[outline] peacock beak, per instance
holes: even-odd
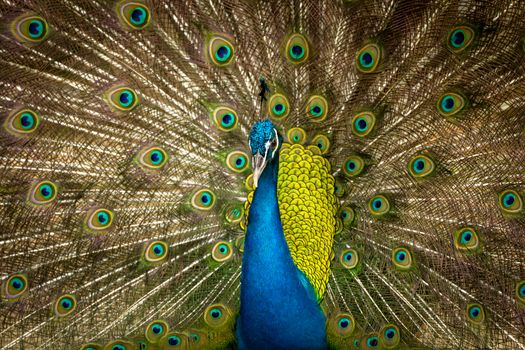
[[[267,157],[268,151],[267,153],[266,151],[264,156],[259,153],[257,153],[252,157],[253,179],[253,183],[255,189],[258,185],[258,181],[265,168],[267,164]]]

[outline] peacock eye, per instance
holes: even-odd
[[[16,39],[24,43],[34,44],[39,43],[45,40],[49,34],[49,28],[46,19],[37,15],[28,14],[24,14],[16,19],[12,24],[12,32]]]
[[[68,315],[72,313],[76,308],[77,303],[76,298],[74,295],[70,294],[66,294],[61,296],[55,301],[54,308],[54,312],[56,317],[63,317]]]
[[[271,142],[271,147],[274,148],[277,146],[277,140],[275,139],[274,138]]]

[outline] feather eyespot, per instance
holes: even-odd
[[[471,253],[475,252],[480,248],[480,244],[479,239],[477,232],[473,228],[469,227],[465,227],[458,230],[454,233],[454,245],[457,250],[467,253]]]
[[[21,136],[30,134],[34,132],[38,127],[40,123],[40,119],[38,114],[34,111],[27,108],[16,110],[9,115],[4,124],[6,131],[16,136]]]
[[[231,170],[237,173],[241,173],[246,171],[249,167],[249,159],[247,154],[241,151],[233,151],[227,155],[226,162],[227,167]]]
[[[334,190],[334,194],[337,196],[335,197],[342,198],[346,194],[347,190],[346,185],[338,178],[335,179]]]
[[[392,324],[388,324],[384,326],[383,326],[379,334],[380,334],[380,338],[382,345],[383,343],[383,348],[388,349],[392,349],[396,348],[399,344],[401,339],[400,334],[399,328],[396,325]]]
[[[515,190],[510,189],[504,191],[499,194],[499,205],[501,209],[504,214],[513,215],[520,214],[523,209],[523,201],[521,195]]]
[[[165,260],[169,252],[169,248],[166,242],[162,241],[154,241],[147,244],[143,254],[144,260],[148,263],[157,263],[161,262]]]
[[[245,237],[244,235],[239,237],[235,240],[235,245],[241,254],[242,253],[244,252]]]
[[[408,164],[408,170],[411,176],[417,179],[426,177],[430,175],[434,172],[435,168],[435,164],[431,158],[425,155],[417,155],[410,160]]]
[[[114,214],[111,210],[103,208],[96,208],[98,209],[93,209],[88,212],[86,220],[87,228],[92,231],[100,231],[105,230],[110,228],[113,222],[114,218]]]
[[[294,64],[299,64],[304,62],[308,59],[309,53],[309,48],[308,43],[306,39],[303,35],[295,33],[288,40],[286,44],[286,57],[288,61]]]
[[[376,44],[371,43],[366,45],[359,50],[356,57],[356,66],[359,72],[364,73],[372,73],[376,71],[382,59],[382,50],[380,46]]]
[[[134,350],[135,348],[134,344],[125,340],[121,339],[120,339],[109,342],[103,349],[106,350]]]
[[[212,63],[219,67],[223,67],[227,66],[233,62],[235,54],[234,46],[230,40],[224,36],[220,35],[214,35],[209,39],[208,46],[208,54],[210,59]]]
[[[354,332],[356,324],[353,316],[349,313],[338,313],[331,316],[329,322],[330,328],[334,333],[340,337],[345,338],[351,336]]]
[[[161,340],[159,344],[161,348],[166,350],[173,349],[186,349],[188,346],[188,336],[182,333],[176,332],[170,332],[165,335]]]
[[[143,167],[147,169],[154,169],[154,170],[162,168],[168,161],[169,159],[167,152],[163,149],[159,147],[148,147],[141,150],[138,154],[137,159],[139,164]]]
[[[361,156],[353,154],[346,158],[344,164],[343,169],[343,173],[346,177],[351,178],[355,177],[361,174],[365,168],[365,162],[364,160]]]
[[[360,261],[358,252],[354,249],[345,249],[341,254],[339,260],[341,264],[344,268],[352,270],[358,267]]]
[[[268,113],[271,118],[277,120],[281,120],[287,117],[290,112],[290,107],[289,102],[286,96],[277,92],[276,94],[270,96],[267,104],[268,106]]]
[[[154,344],[158,343],[165,334],[169,332],[169,327],[167,323],[165,321],[161,320],[155,320],[151,322],[146,326],[145,335],[146,339],[150,342]]]
[[[210,210],[214,207],[216,199],[215,193],[208,189],[201,189],[194,194],[191,200],[192,207],[198,210],[202,211],[206,211]]]
[[[464,25],[458,26],[453,28],[449,33],[447,39],[447,48],[452,52],[456,54],[460,53],[466,50],[473,42],[475,38],[475,33],[474,29],[469,26]]]
[[[304,129],[297,127],[288,130],[287,134],[287,138],[290,143],[295,144],[304,144],[306,140],[306,133]]]
[[[339,215],[345,227],[351,226],[354,223],[355,219],[355,211],[352,207],[344,206],[342,207],[341,207],[339,211]]]
[[[55,301],[54,306],[54,312],[55,316],[60,318],[63,317],[67,316],[74,312],[77,306],[77,302],[76,297],[72,294],[66,294],[61,296]]]
[[[212,259],[216,261],[217,262],[223,262],[227,261],[231,259],[233,255],[232,245],[228,242],[224,241],[219,241],[213,246],[212,251]]]
[[[132,1],[122,1],[117,7],[117,12],[122,23],[131,29],[138,30],[146,28],[150,24],[151,18],[151,12],[148,6],[140,2]]]
[[[231,322],[231,312],[228,307],[222,304],[212,304],[205,309],[204,316],[204,320],[207,325],[213,328],[221,327]]]
[[[485,314],[484,309],[482,305],[478,303],[472,303],[467,305],[467,318],[471,323],[476,324],[480,324],[484,322],[485,320]]]
[[[330,141],[328,137],[324,135],[320,134],[315,136],[314,137],[311,142],[311,144],[318,147],[321,152],[322,155],[326,154],[329,150],[330,146]]]
[[[48,37],[49,33],[49,27],[47,21],[42,17],[37,15],[29,14],[25,14],[15,19],[11,26],[11,29],[13,34],[17,40],[23,43],[34,44],[39,43],[43,41]]]
[[[2,288],[2,296],[9,301],[18,301],[21,297],[25,295],[28,290],[29,286],[28,280],[26,276],[22,274],[14,274],[4,281]]]
[[[245,182],[245,186],[246,190],[250,191],[254,191],[255,190],[253,182],[253,174],[250,174],[246,177]]]
[[[400,247],[401,248],[396,248],[392,250],[391,255],[391,260],[395,268],[400,271],[408,271],[414,267],[414,260],[412,254],[408,249]]]
[[[233,205],[233,204],[227,206],[224,211],[224,219],[225,219],[227,223],[231,224],[235,223],[239,223],[242,219],[244,215],[244,208],[240,205]]]
[[[438,100],[437,105],[438,112],[445,117],[449,117],[456,116],[466,108],[468,100],[464,95],[458,93],[452,92],[447,92],[442,95]]]
[[[306,105],[306,114],[311,122],[320,122],[326,119],[328,114],[328,104],[327,100],[323,97],[319,95],[314,95],[309,98]]]
[[[105,99],[110,108],[115,111],[124,112],[128,112],[138,106],[139,100],[138,96],[134,89],[130,87],[124,86],[109,89],[105,95]]]
[[[364,349],[377,349],[380,347],[381,343],[379,338],[377,334],[375,333],[371,333],[373,334],[368,334],[364,339]]]
[[[376,123],[376,118],[375,114],[371,112],[366,111],[357,114],[353,117],[352,122],[352,130],[353,134],[359,137],[365,137],[372,133]]]
[[[205,333],[199,330],[195,329],[189,329],[187,333],[188,335],[188,340],[190,344],[190,348],[196,347],[200,349],[205,347],[205,346],[207,342],[207,337]]]
[[[44,180],[36,183],[32,187],[29,192],[28,197],[30,202],[35,205],[39,206],[48,205],[56,199],[58,192],[58,188],[56,184],[48,180]]]
[[[370,199],[368,203],[368,207],[371,214],[376,217],[381,217],[389,213],[391,209],[391,206],[389,200],[383,195],[377,195]]]
[[[87,343],[89,344],[85,344],[81,345],[80,350],[101,350],[103,349],[101,345],[96,343]]]
[[[516,284],[516,296],[518,301],[524,304],[525,304],[525,280],[522,280]]]
[[[237,113],[232,109],[228,107],[217,107],[213,112],[213,120],[216,126],[222,131],[228,132],[234,130],[237,126],[238,120]]]

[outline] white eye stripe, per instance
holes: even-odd
[[[274,129],[276,145],[275,148],[272,153],[272,159],[275,155],[275,153],[279,147],[279,141],[278,134],[275,128]]]

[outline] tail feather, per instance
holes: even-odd
[[[502,195],[514,189],[519,204],[524,182],[523,126],[525,122],[522,4],[505,2],[379,1],[243,1],[231,0],[137,1],[149,9],[152,21],[143,29],[133,29],[122,20],[117,9],[126,2],[80,1],[6,1],[0,1],[0,18],[4,24],[0,38],[0,113],[4,118],[0,137],[0,277],[2,289],[0,348],[75,348],[92,341],[103,345],[117,339],[144,339],[145,328],[156,320],[165,320],[172,331],[203,332],[208,347],[223,348],[233,344],[232,323],[239,306],[243,232],[237,210],[248,197],[245,182],[249,171],[228,167],[227,156],[237,150],[248,154],[247,135],[254,122],[271,114],[271,96],[280,93],[288,100],[290,112],[282,121],[274,119],[284,135],[294,126],[306,131],[305,145],[312,144],[316,135],[326,135],[330,145],[325,154],[344,192],[340,206],[356,217],[343,219],[335,239],[332,273],[323,302],[333,347],[370,346],[376,337],[382,346],[477,349],[481,348],[524,349],[523,309],[517,285],[524,279],[523,219],[502,204]],[[43,17],[50,28],[42,42],[21,41],[15,24],[26,15]],[[232,43],[233,60],[225,65],[216,64],[208,49],[216,36]],[[304,36],[308,51],[305,63],[293,64],[286,45],[294,33]],[[319,96],[327,101],[327,119],[315,120],[308,112],[310,97]],[[27,279],[29,288],[21,297],[8,298],[8,282],[20,275]],[[365,136],[356,129],[357,114],[364,112],[374,114],[373,130]],[[56,303],[69,294],[77,299],[73,316],[60,317]],[[112,93],[125,89],[136,95],[136,106],[120,108]],[[410,165],[420,156],[433,166],[428,176],[419,176]],[[228,316],[218,325],[206,319],[206,311],[214,304]],[[22,111],[33,115],[34,125],[23,131],[14,119]],[[355,177],[345,167],[356,154],[363,162],[363,171]],[[460,26],[469,45],[453,47],[449,39]],[[357,53],[366,52],[379,56],[377,66],[369,68]],[[35,192],[44,181],[57,196],[50,201]],[[264,77],[271,91],[261,106],[259,78]],[[479,244],[461,242],[460,230],[468,227]],[[144,156],[157,149],[161,165],[146,162]],[[92,223],[98,210],[104,210],[110,223]],[[223,111],[232,112],[233,125],[221,125]],[[447,96],[455,99],[457,110],[445,111]],[[373,201],[380,198],[389,211],[374,210]],[[150,251],[156,243],[167,248],[159,257]],[[388,331],[400,332],[400,339],[386,337]],[[216,253],[218,244],[225,244],[228,253]],[[399,252],[406,254],[402,262],[394,260]],[[337,329],[341,321],[351,328]]]

